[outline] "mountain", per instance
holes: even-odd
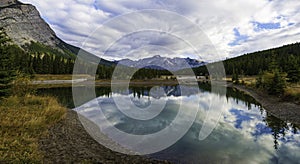
[[[24,50],[30,53],[45,53],[63,57],[66,58],[71,58],[75,59],[78,52],[79,52],[80,48],[74,46],[66,43],[56,36],[55,32],[51,29],[49,25],[42,19],[38,11],[35,6],[28,4],[24,4],[16,0],[1,0],[0,5],[0,31],[3,32],[12,40],[13,44],[17,45]],[[100,60],[104,64],[111,65],[112,63],[105,60]],[[95,57],[91,53],[84,51],[85,54],[90,57]]]
[[[7,35],[13,42],[13,43],[26,50],[31,50],[31,44],[39,43],[32,46],[38,46],[42,47],[43,46],[51,48],[59,51],[63,56],[67,57],[71,57],[75,54],[77,49],[72,46],[67,44],[57,37],[55,33],[45,21],[41,18],[39,13],[37,9],[33,6],[29,4],[24,4],[16,0],[2,0],[0,4],[0,28],[4,30]]]
[[[26,4],[22,4],[21,2],[13,0],[3,0],[0,4],[0,11],[1,9],[0,16],[1,20],[0,23],[0,27],[5,29],[6,33],[17,45],[22,46],[26,44],[30,44],[32,42],[38,42],[45,45],[55,48],[63,41],[57,38],[54,32],[44,20],[40,17],[39,13],[35,7],[31,5]]]
[[[152,57],[140,59],[136,61],[128,59],[124,59],[116,62],[116,63],[127,66],[131,67],[140,68],[148,68],[162,70],[166,69],[167,70],[175,71],[180,70],[186,68],[192,68],[202,66],[206,64],[205,62],[196,60],[197,59],[185,58],[181,58],[175,57],[177,58],[172,58],[162,57],[158,55]]]

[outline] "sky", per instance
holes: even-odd
[[[106,59],[111,60],[117,60],[125,58],[136,59],[158,55],[172,57],[189,57],[201,60],[212,61],[219,60],[261,50],[277,47],[288,44],[299,42],[300,38],[300,0],[294,0],[205,0],[121,0],[42,0],[21,0],[21,2],[35,5],[44,19],[61,39],[68,43],[82,48]],[[216,52],[211,50],[215,48]],[[146,14],[142,13],[146,10]],[[165,11],[166,14],[161,14]]]

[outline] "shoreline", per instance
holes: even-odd
[[[123,154],[118,152],[113,151],[100,144],[91,137],[86,131],[79,120],[78,115],[74,110],[68,109],[67,113],[65,118],[56,124],[50,127],[48,135],[40,139],[39,144],[39,149],[43,152],[44,156],[43,163],[150,163],[154,164],[159,163],[171,163],[168,161],[162,161],[145,156]]]
[[[281,98],[271,95],[269,95],[260,91],[244,86],[240,85],[237,85],[230,83],[226,87],[231,87],[243,92],[249,95],[255,99],[256,101],[260,103],[265,110],[281,120],[290,122],[297,125],[298,126],[300,126],[300,105],[298,105],[290,101],[286,101],[281,99]]]
[[[83,81],[72,83],[72,81],[70,80],[49,80],[45,81],[32,81],[30,85],[36,88],[42,88],[61,87],[70,87],[74,86],[78,87],[83,86],[87,86],[92,85],[101,87],[102,86],[107,87],[112,85],[113,84],[122,85],[126,85],[127,83],[126,81],[122,80],[116,81],[113,83],[112,84],[111,80],[105,80],[87,81]],[[139,86],[148,86],[167,85],[178,85],[178,82],[175,80],[132,80],[131,82],[130,80],[130,85]]]
[[[50,127],[48,135],[40,139],[39,144],[39,148],[44,154],[44,163],[115,163],[172,163],[169,161],[162,161],[145,156],[133,155],[129,155],[116,152],[113,151],[100,144],[91,137],[86,131],[79,120],[77,113],[69,108],[65,119]],[[259,102],[266,111],[284,121],[288,121],[299,126],[300,124],[300,106],[291,102],[284,101],[277,97],[267,95],[267,94],[248,87],[240,85],[236,85],[231,83],[227,83],[226,87],[234,88],[247,94],[254,98],[258,102]]]
[[[300,106],[291,101],[287,101],[275,96],[269,95],[261,91],[256,90],[242,85],[235,85],[230,82],[226,82],[226,86],[237,89],[244,92],[252,97],[264,107],[268,112],[284,121],[289,121],[300,126]],[[46,83],[34,83],[30,84],[36,88],[43,88],[66,87],[71,87],[76,86],[80,87],[82,86],[93,85],[99,87],[111,87],[111,80],[105,80],[87,81],[83,81],[75,83],[64,83],[57,83],[56,84],[57,80],[51,80]],[[159,85],[163,86],[164,85],[178,85],[177,80],[130,80],[130,86],[143,87],[150,87]],[[126,81],[119,80],[113,83],[119,85],[125,85]],[[202,80],[198,80],[198,82],[206,82]],[[187,81],[184,85],[190,85]]]

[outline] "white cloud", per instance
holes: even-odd
[[[150,0],[117,0],[113,1],[103,0],[90,0],[86,1],[72,0],[59,1],[57,0],[46,0],[42,1],[34,0],[21,0],[22,2],[31,3],[37,6],[43,17],[50,25],[61,39],[77,46],[82,46],[82,44],[90,34],[104,23],[111,20],[113,17],[130,12],[146,9],[160,9],[172,11],[184,16],[199,26],[202,30],[209,38],[218,51],[221,56],[210,55],[208,60],[217,60],[222,58],[235,56],[241,54],[274,47],[299,41],[300,35],[299,27],[300,19],[300,1],[294,0],[288,0],[284,1],[278,0],[256,0],[252,1],[236,0],[237,1],[223,0],[216,1],[206,0],[199,1],[189,0],[184,1],[178,0],[168,0],[164,1]],[[130,25],[143,26],[141,25],[156,21],[160,25],[152,24],[161,28],[164,22],[160,22],[161,17],[154,14],[153,17],[135,17],[133,19],[118,23],[113,27],[107,27],[104,35],[93,35],[92,43],[88,43],[86,49],[100,56],[99,47],[113,41],[114,36],[124,36],[128,31],[132,31]],[[102,57],[110,59],[118,59],[122,58],[121,52],[125,51],[135,51],[144,47],[155,41],[160,44],[159,38],[165,43],[169,42],[165,40],[175,40],[171,37],[159,37],[153,38],[154,34],[143,39],[136,39],[134,42],[129,38],[123,40],[121,47],[131,47],[132,49],[124,49],[118,54],[112,54]],[[252,22],[267,23],[279,23],[281,28],[271,29],[265,29],[257,30],[257,26]],[[167,54],[169,56],[183,56],[194,53],[190,48],[181,47],[181,50],[176,50],[174,55]],[[187,38],[191,38],[195,37],[194,32],[183,25],[184,28],[178,33],[184,34]],[[235,34],[234,29],[237,29],[241,35],[247,36],[247,39],[234,42],[240,39]],[[163,44],[167,48],[172,49],[179,44]],[[175,27],[165,27],[166,31],[178,30],[181,28]],[[149,53],[144,54],[151,55],[158,55]],[[171,22],[177,20],[168,20]],[[149,40],[146,43],[144,39]],[[181,26],[179,19],[178,24]],[[199,53],[205,53],[205,51]]]

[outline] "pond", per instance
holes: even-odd
[[[210,86],[200,84],[200,92],[196,92],[189,86],[184,86],[184,89],[189,91],[182,95],[181,90],[182,88],[178,86],[163,86],[154,88],[148,87],[130,87],[128,91],[121,89],[112,93],[110,87],[97,87],[95,91],[98,99],[88,101],[81,106],[74,109],[91,119],[98,115],[99,110],[101,110],[106,119],[116,128],[123,133],[132,134],[136,136],[142,136],[156,133],[168,128],[177,117],[176,116],[182,111],[183,117],[178,127],[165,134],[171,140],[175,141],[163,150],[146,155],[153,158],[171,161],[175,163],[298,163],[300,160],[300,131],[296,126],[288,122],[283,121],[273,116],[265,110],[251,97],[235,89],[228,88],[226,94],[215,93],[211,92]],[[151,119],[135,119],[128,116],[135,113],[124,113],[118,109],[123,107],[132,112],[134,112],[128,102],[121,102],[121,100],[132,101],[131,105],[134,105],[140,108],[146,108],[150,106],[163,105],[163,109]],[[62,104],[70,108],[74,108],[72,93],[72,88],[49,88],[47,89],[39,89],[35,92],[39,95],[49,95],[57,97]],[[213,106],[220,109],[220,114],[211,133],[206,138],[202,139],[198,136],[205,122],[207,111]],[[184,127],[185,116],[190,116],[188,118],[194,118],[189,128]],[[177,141],[172,132],[177,130],[181,130],[185,132]],[[118,135],[110,137],[122,142],[126,137]],[[151,147],[156,147],[154,141],[152,145],[147,145],[142,148],[136,149],[143,151]],[[104,123],[101,118],[95,121],[103,125]],[[161,145],[167,144],[169,140],[164,140]]]

